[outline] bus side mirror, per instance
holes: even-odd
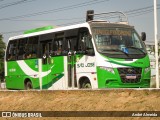
[[[146,34],[147,33],[143,32],[142,31],[141,36],[142,41],[145,41],[146,39]]]

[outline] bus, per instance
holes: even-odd
[[[143,32],[142,36],[140,37],[134,28],[134,26],[130,26],[127,21],[111,22],[100,20],[94,20],[93,18],[96,14],[92,11],[87,11],[87,17],[86,22],[79,24],[62,27],[54,27],[50,26],[29,30],[24,32],[24,34],[16,36],[9,38],[6,50],[5,57],[5,71],[6,89],[18,89],[22,90],[35,89],[59,90],[76,89],[84,89],[88,88],[93,89],[118,88],[150,88],[150,74],[151,74],[149,58],[143,41],[145,41],[147,35]]]

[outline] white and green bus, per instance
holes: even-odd
[[[112,23],[105,21],[98,21],[92,20],[91,15],[93,14],[88,14],[90,20],[84,23],[64,27],[60,27],[54,28],[50,26],[26,31],[22,35],[16,36],[10,38],[6,49],[5,60],[5,75],[6,85],[7,89],[46,89],[50,90],[65,89],[73,89],[90,88],[94,89],[109,88],[150,88],[150,64],[149,59],[143,40],[145,40],[145,34],[141,37],[138,35],[133,26],[128,25],[123,22]]]

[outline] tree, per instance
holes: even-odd
[[[5,43],[3,41],[3,37],[0,33],[0,81],[2,81],[4,77],[4,61],[5,47]]]

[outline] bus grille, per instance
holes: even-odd
[[[139,83],[141,78],[141,76],[142,68],[117,68],[120,75],[121,81],[124,83]]]

